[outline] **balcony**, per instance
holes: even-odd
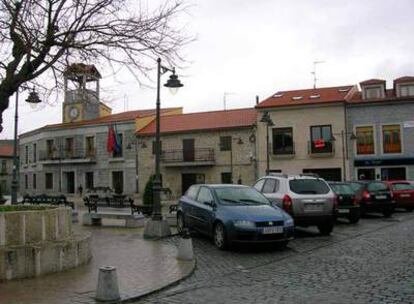
[[[80,163],[96,163],[96,152],[94,149],[90,150],[78,149],[73,150],[60,150],[48,151],[39,151],[39,161],[45,165],[49,165],[65,163],[73,163],[71,164]]]
[[[211,166],[215,165],[215,161],[214,150],[213,148],[199,148],[192,150],[166,150],[162,151],[161,158],[162,165],[166,167],[172,167],[195,166]]]
[[[316,140],[318,141],[309,141],[308,144],[308,154],[315,157],[322,157],[331,156],[335,154],[335,143],[336,142],[332,141]]]

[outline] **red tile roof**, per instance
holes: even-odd
[[[346,86],[331,87],[311,89],[298,90],[284,91],[280,91],[259,103],[255,108],[265,108],[271,107],[292,106],[296,105],[317,104],[337,102],[343,102],[347,100],[357,89],[355,86],[350,85]]]
[[[2,145],[4,146],[0,146],[0,156],[9,156],[7,157],[13,156],[13,145]]]
[[[349,101],[347,102],[351,104],[360,103],[383,102],[390,101],[399,101],[397,100],[405,101],[409,99],[413,100],[413,97],[397,97],[394,89],[387,89],[385,92],[385,98],[369,99],[363,99],[361,91],[356,92]]]
[[[385,80],[379,79],[370,79],[368,80],[367,80],[360,82],[360,85],[366,85],[381,84],[385,83]]]
[[[403,76],[405,77],[401,77],[394,80],[394,84],[397,83],[401,83],[414,82],[414,77],[412,76]]]
[[[226,129],[231,128],[236,128],[253,126],[256,121],[256,110],[253,108],[246,108],[244,109],[239,109],[220,111],[204,112],[181,114],[161,117],[160,125],[161,127],[161,133],[173,133],[186,132],[200,130]],[[136,135],[151,135],[155,133],[155,121],[154,121],[137,132]]]

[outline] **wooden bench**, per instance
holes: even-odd
[[[82,219],[82,224],[92,226],[102,226],[102,218],[110,219],[125,220],[125,227],[129,228],[133,228],[142,227],[145,225],[145,219],[143,215],[139,215],[129,214],[117,212],[99,212],[97,213],[84,213]]]
[[[70,206],[73,210],[74,208],[74,203],[67,200],[66,196],[62,195],[59,195],[55,196],[42,194],[40,195],[35,195],[31,196],[29,195],[25,195],[23,196],[23,200],[18,203],[24,204],[26,203],[31,204],[38,205],[42,204],[55,205],[55,206],[60,205]]]

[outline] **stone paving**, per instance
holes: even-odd
[[[271,247],[253,248],[244,246],[229,252],[223,252],[216,250],[209,240],[199,237],[193,239],[197,261],[197,268],[192,276],[173,287],[135,302],[138,303],[262,303],[401,303],[414,303],[414,213],[396,213],[390,220],[379,216],[371,216],[362,220],[358,225],[350,225],[344,222],[337,225],[331,237],[321,237],[315,229],[304,229],[297,232],[295,240],[290,243],[288,250],[277,250]],[[177,242],[173,237],[164,242]]]
[[[95,303],[94,297],[97,283],[98,268],[102,266],[116,266],[121,296],[123,300],[135,298],[162,288],[179,280],[191,274],[196,262],[185,262],[176,260],[177,247],[173,243],[158,241],[147,241],[142,238],[143,228],[127,228],[115,227],[116,221],[112,220],[107,222],[110,226],[102,227],[83,227],[75,224],[73,229],[92,232],[92,244],[93,258],[90,263],[86,266],[60,273],[32,279],[19,280],[0,283],[0,304],[16,304],[25,303],[44,304],[59,303],[63,304],[70,303]]]

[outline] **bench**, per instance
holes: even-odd
[[[35,195],[31,196],[29,195],[25,195],[23,196],[23,200],[18,203],[23,204],[27,203],[30,204],[37,205],[44,204],[55,205],[55,206],[59,205],[63,205],[68,206],[74,209],[74,203],[67,200],[66,196],[62,195],[59,195],[55,196],[42,194],[40,195]]]
[[[125,228],[132,228],[143,227],[145,224],[145,219],[143,215],[139,215],[129,214],[117,212],[100,212],[98,213],[84,213],[82,219],[82,224],[90,226],[102,226],[102,219],[105,218],[110,219],[125,220]]]

